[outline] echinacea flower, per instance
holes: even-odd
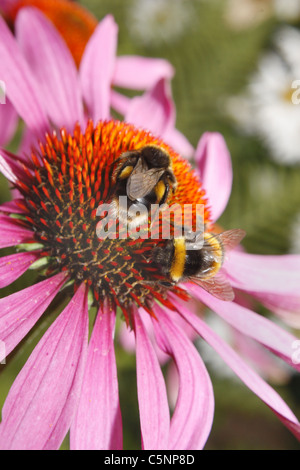
[[[117,311],[121,312],[134,331],[136,343],[137,385],[143,449],[199,449],[204,446],[212,426],[214,406],[212,384],[201,357],[182,327],[182,321],[191,327],[214,348],[246,385],[264,401],[296,436],[300,439],[300,423],[286,404],[205,322],[191,312],[187,298],[192,297],[201,301],[241,332],[264,346],[299,370],[299,365],[292,360],[294,337],[267,319],[233,301],[222,301],[191,282],[172,284],[150,257],[158,240],[122,238],[99,240],[96,233],[98,205],[114,195],[116,182],[113,169],[120,155],[150,144],[165,149],[170,155],[178,186],[168,199],[168,204],[202,203],[207,231],[213,229],[213,224],[225,209],[230,193],[232,178],[230,156],[220,134],[204,134],[195,153],[200,173],[200,177],[183,158],[165,142],[166,136],[174,135],[173,106],[161,80],[142,96],[126,103],[126,119],[123,123],[101,115],[111,72],[110,61],[104,62],[100,74],[96,58],[99,49],[92,37],[82,60],[83,99],[95,124],[90,120],[86,123],[80,108],[80,92],[76,85],[68,51],[59,40],[59,36],[39,12],[23,9],[17,22],[20,32],[19,46],[4,23],[0,20],[0,72],[7,84],[7,96],[36,138],[30,157],[1,150],[0,169],[19,193],[17,198],[1,206],[0,227],[1,248],[17,246],[17,253],[2,258],[0,265],[0,285],[4,287],[15,280],[30,267],[38,269],[43,260],[42,281],[0,300],[0,338],[9,354],[31,329],[60,291],[69,302],[41,339],[13,384],[3,408],[0,429],[0,446],[4,449],[58,449],[69,428],[71,449],[122,449],[122,425],[113,337]],[[264,301],[288,307],[290,299],[299,304],[299,256],[261,257],[234,250],[224,264],[224,274],[236,289],[248,292]],[[163,352],[174,359],[179,375],[179,392],[172,419],[170,415],[165,383],[154,347],[153,341]],[[45,74],[37,67],[32,71],[22,55],[38,58],[44,67],[43,53],[52,64]],[[88,312],[91,301],[98,311],[90,340],[88,342]],[[54,75],[63,71],[66,82],[55,81],[59,100],[52,96]],[[59,127],[65,118],[65,126],[51,131],[48,116]]]

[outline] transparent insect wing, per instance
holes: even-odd
[[[246,233],[244,230],[240,229],[234,229],[226,231],[218,235],[218,237],[222,244],[224,246],[226,251],[230,251],[230,250],[235,248],[241,241],[244,237],[245,237]]]
[[[196,277],[191,277],[189,280],[198,285],[215,297],[221,300],[228,301],[233,301],[235,296],[232,288],[229,282],[222,273],[217,273],[214,277],[207,279],[200,279]]]

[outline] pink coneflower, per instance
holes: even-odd
[[[178,146],[187,142],[174,128],[174,109],[164,81],[160,79],[144,96],[122,101],[126,122],[115,121],[108,115],[114,38],[109,34],[112,19],[106,19],[106,58],[99,69],[99,44],[93,35],[83,57],[80,75],[83,86],[83,95],[77,85],[77,76],[67,49],[56,32],[39,12],[23,9],[17,21],[19,46],[4,23],[0,20],[0,51],[1,77],[7,84],[8,97],[36,140],[30,158],[1,150],[0,169],[18,191],[18,198],[1,206],[0,247],[21,246],[28,248],[0,260],[0,286],[5,287],[16,279],[38,260],[43,259],[43,281],[0,300],[0,338],[9,354],[35,324],[60,291],[70,300],[35,348],[13,384],[3,408],[0,429],[0,444],[3,449],[58,449],[69,429],[71,449],[122,449],[122,425],[113,339],[117,309],[134,331],[136,342],[137,383],[142,449],[199,449],[204,446],[212,426],[214,406],[212,385],[204,364],[181,323],[189,325],[216,350],[248,387],[264,401],[296,436],[300,439],[300,424],[283,400],[202,320],[191,311],[188,298],[193,297],[205,304],[244,334],[257,341],[299,370],[299,364],[293,362],[293,345],[296,339],[270,321],[233,301],[220,300],[192,282],[171,283],[151,257],[157,241],[120,239],[100,241],[96,234],[96,208],[113,194],[115,182],[113,169],[118,158],[124,152],[155,144],[169,152],[178,186],[167,203],[203,203],[206,230],[212,230],[214,223],[226,206],[230,193],[232,177],[230,158],[222,137],[217,134],[206,134],[201,140],[195,154],[199,166],[201,178],[180,155],[168,145],[171,135]],[[259,257],[234,249],[223,267],[226,290],[229,280],[234,288],[251,293],[262,301],[282,310],[299,306],[299,257]],[[159,348],[175,361],[179,376],[179,392],[174,412],[171,419],[165,385],[155,348]],[[88,311],[91,304],[99,310],[88,342]],[[95,123],[87,121],[82,109],[82,101]],[[48,118],[62,129],[51,131]]]

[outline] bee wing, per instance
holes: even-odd
[[[227,251],[228,251],[236,247],[246,235],[245,231],[241,229],[233,229],[221,233],[217,236],[221,241]]]
[[[229,282],[222,274],[218,273],[218,274],[211,278],[207,279],[202,279],[195,277],[188,278],[192,282],[193,282],[201,287],[209,293],[215,297],[221,300],[226,301],[233,301],[234,297],[235,297],[234,292]]]
[[[155,186],[158,182],[161,176],[164,174],[165,170],[163,169],[155,169],[155,168],[148,170],[144,171],[139,168],[137,172],[136,167],[128,179],[127,184],[127,195],[131,200],[135,200],[143,197],[147,195]]]

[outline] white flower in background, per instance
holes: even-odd
[[[259,136],[268,148],[271,156],[276,162],[287,164],[294,164],[300,162],[300,35],[299,31],[291,27],[283,27],[276,35],[274,43],[276,51],[264,55],[259,62],[257,71],[250,80],[247,92],[244,96],[231,98],[227,101],[227,110],[236,121],[239,128],[247,133]]]
[[[274,10],[276,15],[279,19],[289,21],[293,21],[300,18],[300,0],[273,0],[274,6]]]
[[[129,8],[127,18],[128,30],[133,37],[146,45],[150,45],[155,46],[165,42],[172,42],[180,37],[190,24],[193,18],[193,0],[134,0]]]
[[[300,18],[300,0],[227,0],[225,11],[225,19],[228,25],[234,29],[239,30],[245,29],[256,25],[273,15],[279,20],[284,21],[294,21]]]

